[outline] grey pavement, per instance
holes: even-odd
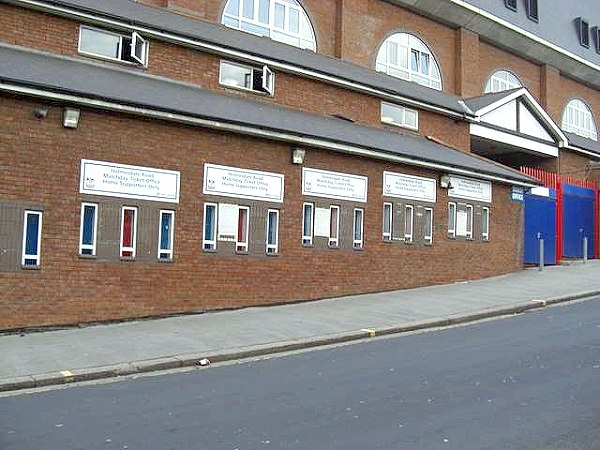
[[[32,333],[0,335],[0,391],[5,391],[197,365],[202,357],[217,362],[366,338],[375,336],[462,323],[484,318],[517,313],[555,303],[600,295],[600,260],[590,260],[586,264],[578,260],[567,265],[546,267],[543,271],[531,268],[501,276],[480,280],[406,290],[360,295],[278,306],[258,307],[156,319],[98,325]]]

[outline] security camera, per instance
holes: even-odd
[[[48,113],[48,109],[46,108],[37,108],[33,110],[33,113],[36,118],[42,119],[46,118],[46,117]]]

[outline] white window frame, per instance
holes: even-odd
[[[511,72],[507,70],[498,70],[491,75],[486,83],[484,93],[492,93],[499,92],[516,88],[522,87],[522,84],[518,78]]]
[[[274,40],[305,49],[316,51],[316,41],[314,29],[306,12],[302,6],[296,0],[292,0],[295,4],[285,0],[269,0],[269,16],[268,23],[259,21],[259,0],[254,0],[253,18],[248,18],[243,16],[243,7],[244,0],[239,0],[237,15],[227,12],[229,8],[229,1],[225,5],[220,22],[226,26],[261,36],[266,36]],[[283,28],[276,27],[275,22],[275,5],[284,8],[284,24]],[[296,32],[290,28],[290,16],[293,9],[298,15],[298,31]],[[247,24],[251,27],[259,27],[266,31],[268,30],[268,34],[250,30],[244,29],[243,23]],[[237,25],[233,23],[237,21]]]
[[[160,260],[173,260],[174,238],[174,229],[175,211],[171,210],[160,210],[159,215],[159,224],[157,252],[157,258]],[[163,215],[169,215],[171,218],[170,223],[170,227],[168,231],[168,235],[169,249],[161,249],[162,235],[162,223]]]
[[[79,254],[83,255],[96,256],[97,233],[98,213],[98,204],[95,203],[83,202],[81,206],[80,226],[79,249]],[[86,207],[90,207],[94,210],[93,233],[92,240],[92,244],[83,244],[84,230],[84,219],[85,211]],[[91,251],[91,253],[84,253],[84,251]]]
[[[433,208],[424,208],[423,233],[423,238],[425,243],[429,245],[433,244],[433,231],[434,233],[433,224]],[[428,222],[426,219],[427,215],[428,211],[430,214]],[[427,234],[427,228],[429,227],[430,235]]]
[[[404,106],[397,105],[387,102],[382,101],[380,111],[381,122],[391,125],[418,131],[418,111],[414,109],[404,107]],[[415,125],[409,124],[406,120],[407,112],[415,115]],[[394,112],[401,116],[401,120],[397,120],[391,115],[384,114],[384,110],[387,108],[389,112]]]
[[[490,211],[489,207],[482,207],[482,240],[487,241],[489,240],[490,217]],[[484,218],[485,216],[487,220],[488,221],[484,222]],[[484,227],[484,223],[487,223],[487,227]]]
[[[339,226],[340,222],[340,215],[341,211],[340,206],[336,205],[330,205],[330,234],[328,244],[331,247],[339,247],[339,236],[340,228]],[[335,219],[335,223],[333,223],[333,213],[334,209],[336,212]],[[335,231],[335,233],[332,232]]]
[[[136,258],[137,236],[138,209],[139,208],[129,206],[122,206],[121,211],[120,241],[120,258]],[[134,215],[132,235],[132,247],[124,247],[124,227],[125,211],[133,211]],[[131,255],[124,256],[123,253],[126,252],[131,252]]]
[[[362,249],[364,241],[364,210],[361,208],[354,208],[353,217],[353,229],[352,231],[353,235],[353,249]],[[357,225],[357,220],[360,216],[359,231],[359,236],[358,239],[356,235]]]
[[[39,267],[41,264],[41,244],[42,222],[43,213],[41,211],[25,210],[23,218],[24,216],[22,239],[22,258],[21,262],[22,266],[31,267]],[[27,254],[27,240],[28,236],[27,223],[29,215],[34,216],[38,216],[37,243],[35,254]],[[33,264],[29,263],[33,260]]]
[[[383,241],[392,241],[393,237],[393,204],[390,202],[383,202],[383,216],[382,223],[383,221],[382,236]],[[389,208],[389,219],[387,225],[386,222],[386,209]],[[386,224],[390,232],[386,232]]]
[[[134,31],[131,35],[127,35],[85,25],[80,26],[78,41],[78,53],[85,55],[117,62],[129,64],[139,64],[146,67],[148,63],[149,47],[149,42],[138,33]],[[82,34],[84,30],[89,30],[97,33],[101,33],[114,36],[119,38],[119,41],[117,49],[118,57],[114,57],[99,53],[84,50],[81,46],[82,42]],[[123,40],[126,38],[131,40],[131,50],[129,55],[124,56],[124,51]],[[137,47],[140,42],[142,43],[142,50],[138,55]],[[127,59],[128,56],[131,60]]]
[[[466,239],[470,240],[473,239],[473,211],[474,209],[472,205],[466,205],[467,217]]]
[[[218,208],[218,204],[214,203],[206,202],[204,205],[204,211],[202,229],[203,242],[202,247],[204,251],[215,251],[217,248],[217,236]],[[214,208],[214,218],[212,226],[212,234],[214,238],[213,240],[206,239],[206,225],[207,209],[210,207]]]
[[[250,207],[246,206],[238,206],[238,231],[236,234],[236,252],[248,252],[249,246],[249,235],[250,213]],[[244,233],[245,235],[245,241],[241,241],[237,238],[239,238],[239,218],[240,214],[239,211],[246,211],[246,220]]]
[[[405,205],[404,212],[404,243],[413,243],[414,220],[414,207],[411,205]],[[410,218],[410,231],[411,232],[407,233],[407,214]]]
[[[265,241],[266,245],[266,254],[278,254],[278,243],[279,221],[279,210],[275,209],[268,209],[267,213],[266,228],[266,237]],[[275,222],[275,234],[274,232],[275,239],[275,243],[269,243],[270,227],[270,218],[271,214],[275,214],[276,219]]]
[[[269,67],[265,65],[261,68],[235,62],[224,60],[220,60],[219,84],[228,88],[232,88],[254,93],[265,94],[272,96],[274,95],[275,81],[275,75]],[[235,66],[250,71],[251,74],[250,87],[243,86],[243,85],[228,83],[223,79],[223,65],[228,66]],[[254,78],[258,72],[261,74],[262,78],[261,84],[262,90],[253,89],[254,83]]]
[[[592,112],[588,105],[580,99],[575,98],[570,100],[563,111],[561,128],[566,131],[597,141],[598,139],[598,135],[597,130]]]
[[[302,216],[302,245],[309,246],[313,245],[314,227],[315,206],[314,203],[306,202],[303,203]],[[310,221],[309,234],[305,234],[306,224],[306,209],[310,207]]]
[[[392,76],[414,82],[438,90],[442,90],[442,80],[440,67],[432,52],[423,41],[411,34],[407,33],[397,33],[388,37],[381,46],[378,52],[376,60],[376,70]],[[412,70],[411,57],[413,51],[418,53],[419,57],[418,59],[419,69],[421,66],[421,54],[427,55],[429,60],[428,74],[424,74],[419,70]]]
[[[448,202],[448,236],[452,239],[456,238],[456,231],[457,209],[457,204],[453,202]]]

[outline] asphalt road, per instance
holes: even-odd
[[[150,377],[0,398],[0,450],[74,449],[253,449],[467,449],[572,450],[600,448],[600,300],[592,300],[581,303],[549,308],[518,316],[438,331],[369,341],[352,345],[251,362]]]

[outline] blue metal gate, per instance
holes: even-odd
[[[583,238],[587,236],[587,251],[588,257],[593,258],[595,245],[594,214],[595,210],[594,206],[595,196],[594,190],[576,186],[563,184],[563,257],[580,258],[584,257],[583,250]]]
[[[539,264],[540,243],[538,239],[544,239],[544,265],[551,265],[556,264],[556,240],[557,236],[556,223],[556,189],[549,189],[549,197],[536,195],[529,193],[525,193],[524,198],[525,223],[524,250],[524,262],[528,264]]]

